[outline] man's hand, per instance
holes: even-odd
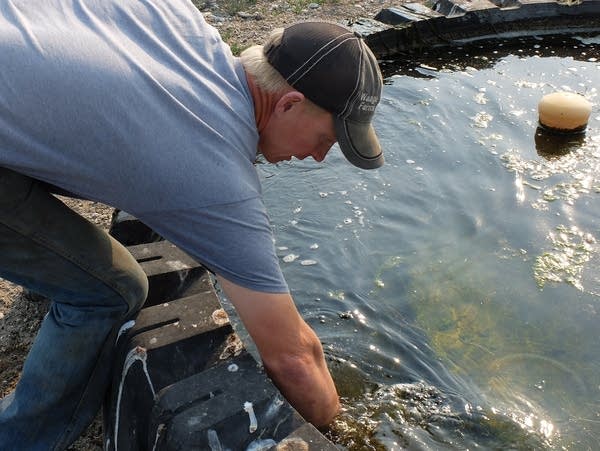
[[[219,281],[227,296],[231,301],[257,347],[267,372],[281,392],[300,414],[308,421],[319,427],[328,425],[339,410],[339,401],[336,389],[325,362],[321,344],[315,333],[304,321],[299,314],[290,295],[286,293],[279,294],[259,292],[247,289],[219,277]]]

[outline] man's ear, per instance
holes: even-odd
[[[280,114],[284,113],[288,111],[301,102],[305,99],[304,95],[298,91],[290,91],[283,95],[277,102],[275,106],[275,113]]]

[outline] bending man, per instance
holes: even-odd
[[[95,417],[107,386],[116,329],[143,306],[148,282],[140,267],[123,246],[62,204],[49,190],[50,186],[130,212],[214,272],[256,344],[268,374],[294,407],[308,420],[320,427],[329,423],[340,407],[335,387],[327,368],[319,339],[297,312],[278,263],[254,163],[259,151],[269,163],[310,156],[321,162],[336,141],[349,161],[362,168],[378,168],[384,160],[370,121],[380,97],[382,82],[376,60],[361,39],[343,27],[325,23],[301,23],[275,33],[264,46],[250,48],[238,59],[188,0],[104,0],[93,1],[49,0],[41,3],[13,0],[0,6],[0,275],[48,297],[53,302],[28,356],[15,391],[0,401],[0,449],[55,450],[66,449]]]

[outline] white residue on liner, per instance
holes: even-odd
[[[271,449],[275,446],[277,446],[277,442],[272,439],[268,438],[269,439],[257,439],[250,443],[246,449],[246,451],[267,451]],[[284,448],[287,449],[300,449],[298,448]]]
[[[158,443],[158,441],[162,433],[166,428],[165,424],[162,424],[162,423],[158,425],[156,432],[154,443],[152,450],[153,451],[155,451]]]
[[[266,419],[269,420],[273,418],[284,404],[284,400],[278,396],[275,396],[272,402],[267,409],[265,416]]]
[[[249,425],[249,433],[254,433],[257,429],[257,420],[254,412],[253,405],[251,402],[246,401],[243,406],[244,410],[248,413],[249,417],[250,424]]]
[[[223,449],[216,431],[212,429],[209,429],[207,433],[208,441],[209,446],[211,451],[223,451]]]
[[[180,271],[183,270],[188,269],[191,267],[189,265],[179,260],[167,260],[165,263],[168,267],[176,271]]]
[[[156,393],[149,375],[147,365],[147,354],[146,349],[140,346],[137,346],[130,350],[125,359],[121,379],[119,386],[116,409],[114,433],[115,451],[118,451],[118,435],[120,412],[120,406],[124,382],[130,367],[137,361],[142,361],[143,370],[146,376],[153,398],[156,398]]]
[[[115,342],[116,343],[118,342],[119,338],[135,325],[135,320],[129,320],[122,325],[118,332]]]

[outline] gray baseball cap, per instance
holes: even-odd
[[[371,122],[377,105],[380,100],[383,81],[380,70],[374,55],[358,34],[340,25],[326,22],[301,22],[286,28],[279,43],[266,46],[264,51],[268,61],[286,80],[293,87],[304,94],[307,98],[320,107],[333,114],[336,134],[340,148],[348,160],[356,166],[365,169],[379,168],[385,162],[380,144]]]

